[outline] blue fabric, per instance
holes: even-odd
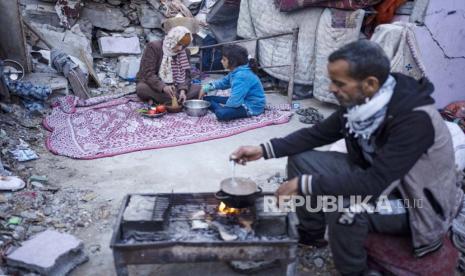
[[[230,73],[222,79],[215,81],[211,83],[215,90],[220,89],[222,90],[231,88],[231,94],[225,105],[227,107],[235,108],[243,106],[247,111],[249,115],[254,116],[262,114],[264,111],[266,101],[263,87],[257,75],[256,76],[247,64],[236,68]]]
[[[243,118],[248,117],[248,113],[246,109],[242,106],[234,108],[232,107],[222,106],[228,101],[228,97],[214,96],[207,96],[203,99],[211,103],[209,109],[214,112],[216,116],[219,121],[227,121],[235,119]]]

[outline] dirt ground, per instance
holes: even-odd
[[[12,215],[22,215],[25,210],[31,213],[23,222],[23,236],[9,243],[14,244],[40,230],[52,228],[71,233],[83,240],[90,260],[73,271],[71,275],[114,275],[113,258],[109,245],[113,225],[123,197],[129,193],[194,192],[213,192],[218,190],[220,181],[232,174],[228,158],[229,154],[240,145],[256,145],[273,137],[283,136],[306,125],[299,122],[296,114],[287,124],[266,127],[245,132],[231,137],[183,146],[137,152],[106,158],[91,160],[76,160],[52,154],[43,146],[47,132],[39,124],[42,116],[38,116],[30,120],[32,128],[23,127],[3,114],[0,127],[6,131],[11,141],[23,137],[39,155],[39,159],[22,163],[5,160],[6,152],[2,156],[3,163],[15,173],[26,179],[31,175],[46,175],[48,179],[47,187],[57,187],[59,191],[44,191],[30,185],[26,190],[4,194],[9,206],[3,215],[5,219]],[[220,263],[164,265],[139,266],[130,268],[131,275],[176,275],[188,272],[193,275],[236,275],[229,267]],[[237,169],[236,174],[254,178],[260,183],[278,172],[283,175],[286,159],[253,162]],[[333,106],[325,105],[313,100],[301,101],[302,106],[317,106],[326,117],[333,110]],[[271,94],[267,96],[270,103],[284,103],[287,98],[278,94]],[[273,269],[262,273],[277,275],[282,274],[281,269]],[[325,274],[326,267],[313,272]],[[1,146],[11,149],[12,145],[6,144]],[[308,268],[301,268],[300,272],[305,272]]]

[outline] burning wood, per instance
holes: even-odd
[[[237,215],[241,213],[241,209],[232,208],[228,207],[222,202],[221,202],[218,208],[219,213],[223,215]]]

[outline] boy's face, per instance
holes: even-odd
[[[221,60],[222,66],[223,64],[224,69],[229,69],[229,62],[228,57],[227,59],[224,55]]]

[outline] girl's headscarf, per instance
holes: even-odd
[[[181,40],[185,40],[186,33],[189,37],[189,43],[191,40],[191,33],[186,27],[178,26],[171,29],[165,37],[163,43],[163,53],[162,62],[158,73],[163,82],[168,84],[177,83],[183,83],[186,77],[185,70],[190,70],[190,65],[185,51],[174,53],[172,49],[178,45]]]

